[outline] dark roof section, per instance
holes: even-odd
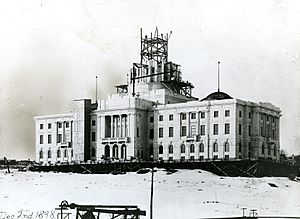
[[[227,94],[223,92],[218,91],[210,94],[205,98],[200,101],[214,100],[218,100],[229,99],[233,99],[232,97]]]

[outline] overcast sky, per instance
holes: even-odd
[[[34,158],[35,149],[34,142],[34,116],[70,112],[73,98],[95,98],[95,75],[99,75],[100,90],[98,95],[102,98],[115,91],[114,85],[126,82],[126,76],[133,62],[139,62],[139,36],[141,26],[147,35],[158,26],[160,32],[173,32],[169,44],[169,60],[181,64],[184,78],[194,84],[194,96],[202,98],[217,89],[217,62],[221,60],[221,90],[236,98],[257,102],[270,102],[282,109],[281,126],[281,148],[290,153],[300,153],[300,2],[296,0],[264,0],[234,0],[230,1],[216,0],[188,0],[184,1],[164,0],[147,0],[143,1],[133,0],[109,0],[105,1],[69,0],[2,0],[0,4],[0,151],[0,157],[6,156],[10,158]]]

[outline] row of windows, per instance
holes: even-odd
[[[271,145],[268,145],[267,148],[267,154],[271,156],[271,153],[272,149]],[[277,156],[277,149],[275,144],[273,150],[273,155],[276,156]],[[265,152],[265,148],[266,150],[264,143],[262,146],[262,153],[264,156]]]
[[[192,143],[189,147],[189,152],[191,153],[195,153],[195,145],[193,144]],[[186,153],[186,147],[183,143],[180,147],[180,153]],[[227,142],[225,142],[224,146],[224,150],[225,152],[229,152],[229,143]],[[218,152],[218,143],[215,142],[213,145],[213,152]],[[199,146],[199,153],[203,153],[204,151],[204,145],[202,142]],[[172,144],[168,146],[168,152],[169,154],[173,154],[173,148],[174,148]],[[164,150],[164,146],[162,145],[160,145],[159,148],[159,154],[163,154]]]
[[[251,119],[252,119],[252,112],[248,112],[248,118]],[[242,111],[240,109],[239,114],[240,119],[242,116]]]
[[[195,156],[191,155],[193,156],[191,156],[188,158],[187,158],[184,156],[182,156],[180,157],[180,161],[183,161],[187,159],[192,161],[195,160]],[[199,157],[199,161],[203,161],[204,160],[204,156],[200,155]],[[213,155],[213,160],[215,160],[219,159],[218,155]],[[229,155],[225,155],[224,158],[225,160],[229,160]],[[171,156],[167,159],[172,160],[173,160],[173,157]]]
[[[47,140],[48,144],[50,144],[52,143],[52,136],[50,133],[47,137],[48,142]],[[42,135],[40,135],[40,144],[44,144],[44,136]]]
[[[58,122],[57,124],[58,128],[62,128],[62,122]],[[68,128],[69,128],[70,125],[69,122],[65,122],[65,127]],[[44,128],[44,124],[40,124],[40,130],[43,130]],[[50,123],[48,123],[48,129],[51,129],[52,128],[52,124]]]
[[[52,135],[50,134],[48,134],[47,139],[48,144],[52,144]],[[58,134],[57,137],[57,143],[61,143],[62,141],[62,134]],[[39,140],[40,144],[44,144],[44,136],[42,135],[40,135],[40,139]]]
[[[213,127],[213,134],[218,136],[219,132],[218,124],[214,124]],[[181,136],[186,136],[187,134],[187,126],[182,126],[181,129]],[[229,123],[225,123],[225,134],[230,134],[230,125]],[[205,125],[200,125],[200,135],[205,135]],[[169,137],[173,137],[174,135],[174,129],[173,127],[169,127]],[[159,138],[163,138],[163,127],[159,127],[159,135],[158,133]],[[195,135],[196,133],[196,128],[195,126],[191,126],[191,131],[192,135]],[[149,138],[152,139],[154,139],[154,130],[152,129],[150,129],[150,134]]]
[[[52,154],[51,150],[48,150],[47,154],[47,158],[52,158]],[[58,159],[59,158],[61,157],[61,150],[57,150],[56,154]],[[68,151],[66,150],[65,149],[63,153],[63,157],[67,158],[68,156]],[[43,159],[44,155],[43,151],[41,150],[39,154],[39,158],[42,159]],[[71,150],[70,156],[73,157],[73,150]]]
[[[239,135],[242,135],[242,124],[239,124],[239,130],[238,128]],[[248,127],[248,135],[251,136],[251,130],[252,128],[250,124]]]
[[[187,113],[181,113],[181,120],[186,120],[187,116]],[[191,119],[196,119],[196,113],[194,112],[189,114]],[[219,111],[215,111],[213,112],[214,118],[220,117],[219,116]],[[230,110],[225,110],[225,117],[229,117],[230,115]],[[205,112],[200,112],[200,118],[205,118]],[[169,117],[169,121],[173,121],[173,114],[170,114]],[[159,115],[159,121],[163,121],[163,115]],[[154,122],[154,117],[150,117],[150,121],[151,123]]]

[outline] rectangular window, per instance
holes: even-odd
[[[200,115],[201,120],[202,119],[205,118],[205,112],[201,112]]]
[[[204,144],[202,142],[199,147],[199,152],[202,153],[204,152]]]
[[[151,124],[152,123],[154,122],[154,117],[152,115],[149,120]]]
[[[93,142],[96,141],[96,132],[92,132],[92,140]]]
[[[187,132],[187,127],[186,126],[182,126],[181,129],[181,136],[186,136]]]
[[[51,129],[52,128],[52,124],[50,123],[48,123],[48,129]]]
[[[154,139],[154,129],[150,129],[149,134],[149,139]]]
[[[40,124],[40,128],[42,131],[43,128],[43,124]]]
[[[62,123],[60,122],[58,122],[58,128],[62,128]]]
[[[94,120],[92,120],[92,126],[95,126],[96,125],[96,121]]]
[[[214,118],[217,118],[218,116],[218,111],[214,111]]]
[[[183,113],[181,115],[182,120],[186,120],[186,115],[187,114]]]
[[[229,160],[229,155],[225,155],[225,160]]]
[[[191,125],[190,133],[191,131],[190,135],[194,136],[195,134],[196,136],[196,125]]]
[[[62,141],[62,134],[58,134],[58,136],[57,143],[61,143]]]
[[[169,121],[173,121],[173,114],[170,114],[169,117]]]
[[[230,134],[230,124],[229,123],[225,123],[225,134]]]
[[[205,135],[205,125],[200,125],[200,135],[203,135],[201,136]]]
[[[248,128],[248,133],[250,137],[251,135],[251,125],[249,125]]]
[[[163,128],[161,126],[159,129],[159,138],[163,138]]]
[[[159,121],[163,121],[163,115],[159,115]]]
[[[200,156],[199,159],[201,161],[205,160],[204,159],[204,156]]]
[[[169,127],[169,137],[173,137],[173,136],[174,132],[173,134],[174,130],[173,127]]]
[[[213,158],[213,160],[217,160],[218,159],[218,155],[214,155]]]
[[[69,128],[69,122],[66,122],[66,128]]]
[[[225,110],[225,117],[229,117],[230,115],[230,110]]]
[[[48,136],[48,144],[51,144],[52,142],[52,137],[50,133]]]
[[[40,135],[40,144],[43,144],[43,135]]]
[[[213,133],[214,135],[218,135],[218,124],[213,124]]]
[[[196,113],[191,113],[191,119],[196,119]]]
[[[139,127],[137,127],[137,137],[140,137],[139,132]]]
[[[241,119],[242,115],[242,111],[239,111],[239,116]]]
[[[242,124],[239,124],[239,135],[242,135]]]
[[[248,118],[251,119],[252,117],[252,113],[250,111],[248,114]]]

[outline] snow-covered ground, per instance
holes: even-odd
[[[159,169],[154,176],[154,218],[197,218],[227,216],[242,216],[241,208],[245,207],[248,216],[250,209],[257,209],[259,215],[277,215],[300,216],[300,183],[277,177],[253,178],[237,177],[233,178],[217,176],[203,170],[181,170],[170,175]],[[7,174],[2,170],[0,174],[0,213],[0,219],[16,219],[20,210],[27,212],[50,211],[56,209],[62,200],[66,200],[70,203],[83,204],[112,204],[137,205],[143,210],[147,210],[147,216],[141,218],[149,218],[149,206],[151,173],[141,175],[134,173],[128,173],[124,175],[98,174],[90,175],[63,173],[18,172],[14,169],[12,174]],[[268,183],[274,183],[279,187],[271,187]],[[10,215],[15,215],[15,217],[6,218]]]

